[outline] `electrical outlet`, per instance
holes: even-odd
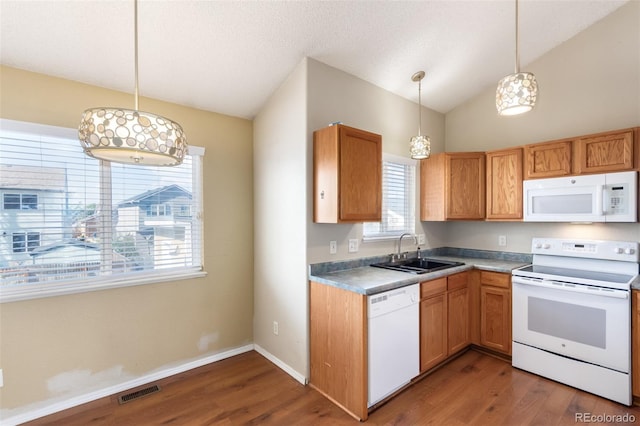
[[[279,333],[279,326],[277,321],[273,321],[273,333],[274,335],[278,335]]]
[[[417,236],[418,244],[422,245],[425,244],[425,234],[418,234]]]
[[[503,235],[499,235],[501,236],[498,236],[498,246],[506,246],[507,244],[507,237]]]
[[[330,254],[336,254],[337,252],[337,241],[330,241]]]
[[[3,386],[3,371],[4,370],[0,369],[0,388],[4,387]]]
[[[358,252],[358,240],[356,239],[349,239],[349,243],[348,250],[351,254],[352,253]]]

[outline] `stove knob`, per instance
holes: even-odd
[[[623,253],[623,249],[619,247],[618,247],[614,249],[614,252],[617,254],[621,254]]]
[[[540,249],[542,246],[542,244],[540,243],[536,243],[535,246],[535,248]]]
[[[543,244],[542,248],[544,249],[548,249],[552,246],[548,243],[544,243],[546,244]]]
[[[635,250],[632,248],[628,248],[624,250],[626,254],[629,254],[630,255],[635,253]]]

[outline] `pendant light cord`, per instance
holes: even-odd
[[[419,86],[419,100],[418,104],[419,126],[418,136],[421,136],[421,78],[418,82]]]
[[[134,74],[135,83],[134,92],[134,108],[137,112],[139,110],[138,103],[138,91],[139,93],[138,84],[138,13],[137,0],[134,0],[134,61],[135,65]]]
[[[518,12],[518,0],[515,0],[515,74],[519,73],[520,64],[519,63],[519,53],[518,51],[519,37]]]

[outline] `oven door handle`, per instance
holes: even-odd
[[[529,285],[527,286],[539,287],[570,292],[586,294],[594,296],[605,297],[620,299],[629,299],[629,292],[622,290],[608,289],[583,285],[571,285],[569,286],[561,282],[550,280],[539,280],[515,277],[513,277],[512,284]]]

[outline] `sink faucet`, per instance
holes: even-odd
[[[415,234],[408,233],[404,233],[399,237],[398,244],[398,248],[397,259],[399,260],[401,257],[402,250],[401,249],[402,241],[403,237],[408,236],[409,236],[413,237],[414,241],[414,244],[417,244],[417,238]]]

